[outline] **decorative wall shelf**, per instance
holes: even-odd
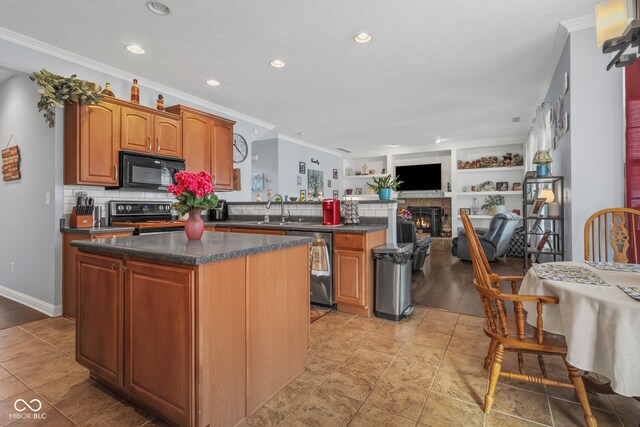
[[[479,196],[500,195],[504,195],[506,196],[511,195],[518,196],[522,196],[522,192],[520,191],[492,191],[472,192],[468,191],[470,192],[458,192],[457,195],[460,196]]]
[[[489,172],[500,172],[519,171],[523,171],[525,166],[516,166],[512,167],[504,167],[484,168],[462,169],[455,170],[459,173],[466,173]]]

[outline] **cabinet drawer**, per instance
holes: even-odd
[[[231,231],[234,232],[238,233],[255,234],[278,235],[286,235],[286,231],[284,230],[274,230],[268,229],[270,230],[262,229],[254,229],[236,228],[232,228]]]
[[[334,247],[337,248],[349,249],[364,250],[365,246],[365,234],[354,234],[334,233]]]
[[[100,234],[92,235],[91,238],[94,239],[103,239],[117,237],[123,237],[130,236],[133,234],[130,232],[127,232],[123,233],[118,233]]]

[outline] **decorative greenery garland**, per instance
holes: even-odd
[[[80,102],[81,105],[94,104],[98,104],[103,97],[101,94],[101,87],[85,80],[81,80],[74,74],[67,78],[52,73],[43,68],[40,72],[34,72],[30,79],[35,82],[41,87],[37,90],[41,94],[40,100],[37,105],[39,111],[44,111],[44,117],[50,128],[54,127],[55,121],[55,107],[59,107],[64,108],[65,102]]]

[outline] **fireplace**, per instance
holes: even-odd
[[[430,233],[432,237],[439,237],[441,234],[442,221],[444,212],[443,208],[439,207],[410,206],[407,208],[412,215],[412,221],[414,221],[416,225],[416,230],[423,232]]]

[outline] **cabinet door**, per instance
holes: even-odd
[[[191,425],[191,419],[194,387],[193,358],[193,288],[194,274],[191,270],[129,261],[126,266],[125,299],[125,371],[124,386],[128,394],[153,408],[178,425]]]
[[[214,177],[215,188],[222,190],[233,190],[233,125],[221,122],[214,121],[212,122],[211,135],[211,172]]]
[[[182,158],[182,136],[180,119],[176,120],[159,116],[155,116],[154,134],[155,140],[155,153],[162,155],[180,158]]]
[[[120,107],[106,102],[102,102],[97,105],[82,106],[80,114],[80,183],[109,186],[117,185],[118,180],[118,151],[120,147]]]
[[[123,331],[122,316],[123,278],[122,261],[113,258],[83,253],[77,253],[76,258],[77,296],[78,300],[76,318],[76,360],[101,378],[117,387],[122,387],[123,379]]]
[[[261,229],[236,228],[232,228],[231,231],[237,233],[255,234],[274,235],[286,235],[286,231],[284,230]],[[216,230],[221,230],[217,228],[216,228]]]
[[[365,261],[363,252],[343,250],[334,250],[334,267],[335,299],[337,303],[342,303],[356,306],[365,307],[366,303],[365,298],[365,290],[364,275]]]
[[[183,153],[186,164],[186,170],[191,172],[210,171],[209,139],[210,120],[206,117],[188,112],[184,112],[182,117]]]
[[[121,148],[127,150],[151,153],[153,149],[152,141],[154,126],[154,118],[151,114],[131,108],[122,107],[122,125],[121,123],[122,134]]]

